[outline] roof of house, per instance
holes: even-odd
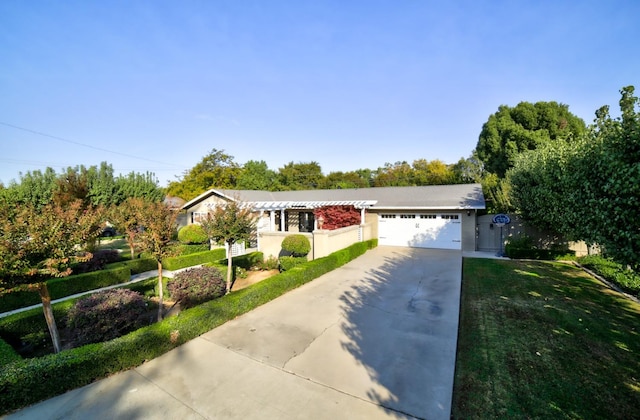
[[[349,204],[360,208],[364,207],[378,209],[485,209],[485,201],[481,184],[454,184],[452,185],[439,185],[404,187],[380,187],[349,189],[284,191],[265,191],[243,190],[211,189],[186,203],[182,208],[187,209],[208,198],[213,195],[217,195],[227,199],[237,200],[252,204],[258,210],[271,210],[287,208],[314,208],[329,205]]]

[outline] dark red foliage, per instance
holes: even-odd
[[[139,328],[150,322],[144,317],[148,309],[144,298],[140,293],[127,289],[113,289],[95,293],[77,301],[67,314],[67,326],[70,330],[72,339],[75,345],[81,345],[110,340]]]
[[[99,250],[94,252],[92,258],[88,261],[77,264],[74,268],[72,273],[76,274],[85,273],[100,270],[104,268],[106,264],[119,261],[120,259],[120,255],[117,250],[109,249]]]
[[[328,206],[315,209],[314,214],[317,221],[321,215],[324,219],[324,223],[322,229],[331,230],[354,225],[359,225],[361,221],[361,216],[360,211],[351,205],[342,205],[338,206]]]
[[[206,301],[222,296],[226,293],[226,282],[220,270],[214,267],[201,267],[190,269],[177,273],[173,279],[167,283],[167,287],[172,298],[176,301],[179,301],[185,307],[193,306]]]

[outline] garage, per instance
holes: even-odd
[[[461,249],[461,215],[457,213],[424,214],[416,213],[380,213],[378,221],[379,245],[404,246],[426,248],[453,249],[457,250]]]

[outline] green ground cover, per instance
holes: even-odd
[[[562,263],[552,262],[464,259],[459,339],[453,406],[453,418],[637,418],[640,405],[640,305],[611,290],[576,267]]]

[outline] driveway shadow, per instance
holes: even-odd
[[[401,418],[403,413],[419,418],[449,418],[450,414],[458,323],[461,273],[461,253],[456,251],[398,248],[377,267],[369,271],[363,280],[354,285],[341,296],[341,308],[344,318],[341,327],[346,339],[341,342],[342,348],[349,352],[366,371],[374,385],[367,392],[366,397],[376,403],[396,411]]]

